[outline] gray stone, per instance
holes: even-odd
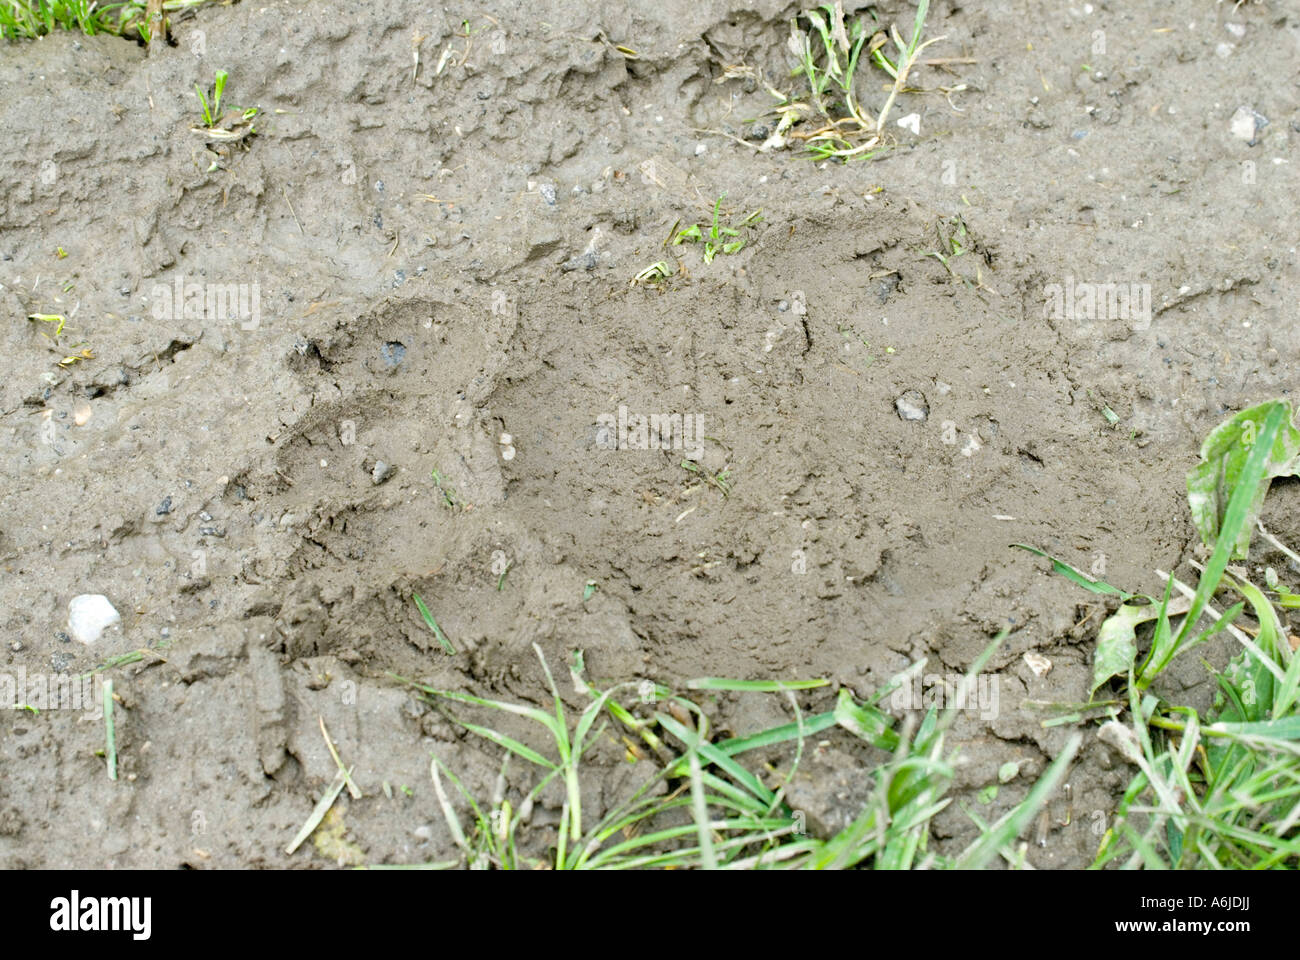
[[[908,390],[896,399],[895,404],[897,412],[900,418],[906,421],[925,421],[929,413],[929,407],[925,397],[919,390]]]
[[[1233,137],[1244,141],[1250,146],[1254,146],[1258,143],[1259,135],[1269,122],[1265,117],[1246,106],[1241,106],[1234,113],[1230,122],[1230,131]]]

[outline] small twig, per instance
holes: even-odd
[[[293,217],[299,228],[301,234],[305,235],[305,232],[299,219],[297,216],[286,190],[282,186],[282,191]]]
[[[756,152],[761,152],[760,145],[756,144],[720,130],[712,129],[690,128],[692,132],[703,134],[723,136],[741,145],[749,148]]]

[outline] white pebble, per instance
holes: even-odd
[[[96,643],[101,637],[105,629],[121,623],[121,617],[105,595],[78,595],[69,602],[69,630],[72,637],[82,643],[88,645]]]

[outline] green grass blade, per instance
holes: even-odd
[[[425,623],[434,634],[446,653],[450,655],[456,655],[456,650],[435,620],[420,596],[413,592],[412,597]]]
[[[1024,544],[1017,543],[1010,545],[1051,561],[1055,573],[1094,593],[1102,595],[1116,595],[1126,602],[1139,595],[1129,593],[1102,581],[1096,580],[1069,564],[1054,557],[1035,547]]]

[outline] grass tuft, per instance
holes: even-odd
[[[147,4],[143,1],[101,3],[96,0],[0,0],[0,37],[10,40],[36,39],[59,30],[78,31],[89,36],[105,34],[149,41]],[[168,0],[161,5],[167,14],[198,7],[216,0]]]
[[[815,159],[871,159],[890,145],[887,120],[924,48],[945,38],[923,39],[929,1],[919,0],[910,36],[905,40],[895,25],[888,32],[874,28],[865,16],[848,23],[841,0],[806,11],[792,23],[787,47],[797,60],[793,75],[803,79],[808,90],[801,97],[777,95],[782,101],[775,111],[779,119],[775,132],[760,149],[765,150],[785,145],[789,140],[801,140]],[[856,95],[863,56],[890,78],[889,92],[878,114],[873,116]],[[891,41],[894,46],[892,59],[887,47]]]
[[[835,710],[805,717],[793,692],[826,685],[827,681],[743,681],[709,677],[688,682],[686,690],[774,693],[789,700],[795,721],[743,738],[716,739],[707,714],[694,700],[649,681],[621,683],[599,692],[585,679],[582,654],[576,653],[569,672],[576,691],[589,701],[575,718],[565,708],[543,653],[533,644],[552,694],[553,710],[488,699],[406,681],[461,726],[504,750],[502,771],[490,805],[478,802],[436,757],[430,772],[449,831],[470,867],[581,869],[683,868],[774,869],[981,867],[998,855],[1013,863],[1023,862],[1024,846],[1015,854],[1012,843],[1062,779],[1082,740],[1075,734],[1024,801],[992,825],[982,826],[979,839],[956,857],[942,858],[929,850],[931,819],[949,804],[955,754],[944,741],[957,708],[931,709],[920,722],[910,721],[901,728],[874,705],[925,663],[916,664],[868,702],[859,704],[843,689]],[[797,771],[806,739],[838,726],[891,756],[872,772],[873,796],[857,820],[827,840],[807,835],[803,816],[785,801],[785,788]],[[651,768],[643,784],[592,822],[583,805],[583,758],[607,731],[626,747],[628,760]],[[544,862],[526,862],[519,853],[518,835],[543,790],[557,780],[565,785],[557,841]],[[546,730],[552,749],[542,752],[495,729],[451,713],[452,704],[522,716]],[[770,784],[742,762],[745,753],[793,742],[794,754],[787,771],[771,770]],[[506,797],[506,768],[512,758],[538,767],[539,779],[516,807]],[[450,780],[472,813],[473,827],[461,822],[442,779]],[[963,682],[969,687],[1003,639],[999,636],[978,659]],[[620,698],[634,688],[644,708],[640,717]]]
[[[1124,683],[1127,723],[1117,707],[1096,718],[1097,734],[1137,769],[1100,844],[1093,865],[1156,869],[1223,868],[1256,869],[1300,866],[1300,663],[1272,600],[1229,560],[1243,559],[1271,478],[1295,473],[1297,442],[1290,403],[1278,400],[1244,410],[1214,430],[1202,448],[1203,463],[1188,476],[1189,501],[1196,526],[1211,553],[1194,588],[1157,570],[1165,584],[1161,599],[1128,592],[1089,577],[1063,561],[1049,557],[1056,572],[1094,593],[1119,595],[1124,602],[1100,627],[1094,665],[1093,692],[1118,676]],[[1242,648],[1222,673],[1212,671],[1219,691],[1207,715],[1156,694],[1154,685],[1173,659],[1221,634],[1234,638]],[[1145,657],[1138,659],[1137,626],[1153,621]],[[1274,576],[1267,587],[1284,604],[1293,593]],[[1213,604],[1220,593],[1241,598],[1221,613]],[[1248,608],[1255,626],[1242,622]]]

